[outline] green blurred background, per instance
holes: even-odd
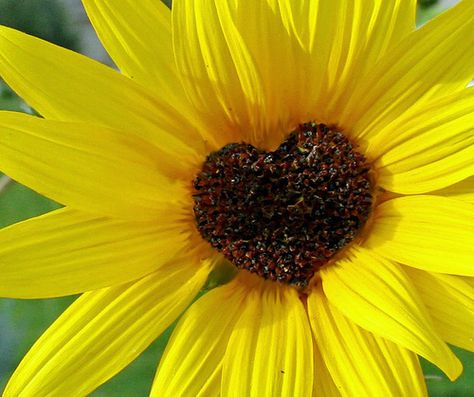
[[[58,44],[86,54],[106,63],[111,62],[98,42],[89,25],[78,0],[0,0],[0,24],[8,25]],[[76,297],[66,297],[46,300],[24,300],[0,299],[0,393],[12,372],[33,343],[42,333]],[[98,397],[122,396],[126,397],[146,396],[149,391],[156,367],[170,334],[171,328],[144,352],[138,359],[117,376],[94,392],[91,396]],[[59,207],[57,204],[10,180],[7,176],[0,174],[0,227],[47,212]],[[474,397],[474,354],[458,349],[453,349],[465,365],[464,374],[453,384],[436,368],[426,361],[422,362],[431,397]],[[23,102],[0,81],[0,109],[16,110],[26,112],[33,112]],[[424,23],[449,5],[450,1],[419,0],[418,24]],[[171,1],[163,0],[169,5]]]

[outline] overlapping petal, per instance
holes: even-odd
[[[354,89],[350,100],[340,116],[340,125],[347,127],[357,139],[364,139],[374,135],[408,110],[415,110],[421,113],[425,105],[434,99],[443,97],[465,88],[474,75],[474,37],[472,33],[474,26],[474,1],[464,0],[403,39],[396,47],[387,52],[376,66],[371,69],[370,78],[360,80]]]
[[[445,372],[451,380],[458,377],[462,370],[462,365],[456,357],[436,333],[428,313],[410,280],[399,265],[387,261],[368,250],[354,247],[350,256],[327,268],[323,269],[321,273],[324,292],[331,303],[335,307],[350,320],[361,327],[402,347],[412,351],[424,357],[435,364]]]
[[[406,271],[412,280],[429,311],[434,323],[435,328],[442,338],[449,343],[470,351],[474,351],[474,279],[458,276],[421,271],[410,267],[406,267]]]
[[[474,176],[465,179],[457,183],[436,191],[430,192],[430,194],[443,196],[445,197],[467,202],[473,204],[474,204]]]
[[[324,294],[320,285],[308,296],[308,309],[311,323],[315,337],[325,363],[334,381],[342,396],[427,396],[422,372],[417,358],[415,354],[359,327],[340,312]]]
[[[64,208],[39,217],[22,222],[0,230],[0,296],[16,298],[41,298],[68,295],[123,283],[136,279],[154,271],[185,249],[187,242],[187,234],[181,232],[177,226],[172,224],[165,226],[152,223],[142,223],[117,220],[94,216],[80,211]]]
[[[474,268],[471,261],[474,256],[474,208],[472,204],[440,196],[410,196],[393,199],[385,202],[376,207],[373,224],[364,246],[392,260],[421,269],[442,273],[474,276]]]
[[[241,316],[234,328],[224,360],[222,382],[222,394],[226,396],[306,396],[311,395],[313,384],[313,368],[312,337],[306,313],[296,291],[292,288],[285,288],[261,282],[249,291]]]
[[[377,170],[378,176],[377,182],[386,189],[394,192],[406,194],[424,193],[443,188],[463,180],[474,175],[474,88],[469,88],[431,103],[423,108],[423,112],[408,112],[380,131],[370,141],[365,155],[369,158],[376,159],[374,166]]]
[[[316,340],[313,339],[314,363],[314,369],[315,371],[313,385],[313,396],[336,397],[340,397],[341,393],[339,389],[335,384],[324,360],[322,356],[319,348],[317,344]]]
[[[245,284],[245,277],[241,277],[226,285],[211,291],[194,303],[181,319],[173,333],[161,360],[151,393],[151,397],[182,396],[220,396],[222,366],[229,339],[235,325],[243,309],[248,288]]]
[[[301,81],[301,77],[298,73],[302,51],[297,41],[286,32],[279,11],[277,2],[272,1],[244,2],[236,0],[227,2],[217,2],[218,6],[217,13],[227,37],[232,32],[238,33],[239,40],[233,40],[234,44],[229,41],[229,47],[235,47],[237,43],[245,52],[245,56],[234,57],[235,64],[240,64],[244,71],[248,59],[254,65],[250,75],[243,80],[251,83],[255,91],[250,94],[253,113],[248,123],[250,128],[244,125],[241,134],[254,145],[266,148],[273,148],[281,142],[281,134],[287,134],[297,121],[296,113],[299,115],[302,96],[297,83]]]
[[[376,166],[379,185],[388,190],[405,194],[433,192],[433,196],[396,198],[378,206],[364,248],[352,248],[348,257],[321,270],[322,281],[309,296],[307,310],[295,289],[244,275],[200,298],[179,322],[153,384],[152,395],[303,396],[322,393],[330,396],[427,395],[416,352],[435,363],[453,379],[459,375],[462,366],[442,340],[472,349],[472,284],[459,277],[423,272],[414,268],[473,276],[474,216],[469,186],[473,175],[472,90],[463,89],[474,73],[474,3],[468,0],[412,34],[416,0],[373,1],[357,0],[312,1],[296,0],[228,1],[174,0],[172,44],[170,13],[160,1],[145,0],[138,8],[131,0],[83,0],[98,33],[125,76],[97,63],[9,28],[0,28],[0,75],[49,121],[5,112],[0,113],[0,165],[9,175],[70,207],[0,231],[1,294],[25,298],[53,296],[110,286],[81,296],[31,349],[7,387],[4,397],[87,394],[127,365],[183,311],[205,282],[211,261],[198,265],[193,252],[171,264],[190,236],[175,229],[191,209],[188,184],[206,153],[230,142],[245,140],[264,148],[274,148],[296,123],[311,120],[338,125],[358,140]],[[413,267],[407,272],[396,261]]]
[[[36,343],[22,361],[5,389],[4,397],[16,397],[20,395],[26,397],[86,395],[118,372],[133,360],[157,337],[172,323],[191,301],[205,282],[209,269],[205,266],[199,266],[190,258],[185,258],[136,282],[86,293],[73,303]]]
[[[300,43],[303,53],[293,59],[294,66],[291,72],[294,80],[289,88],[284,87],[283,95],[289,90],[291,100],[298,104],[299,109],[304,110],[300,116],[304,120],[315,119],[330,124],[340,124],[340,115],[352,93],[357,82],[370,80],[374,66],[381,57],[415,28],[415,18],[416,2],[412,0],[384,2],[380,1],[350,0],[320,1],[287,0],[277,1],[269,0],[268,3],[278,3],[285,28],[294,34]]]
[[[153,146],[134,136],[93,124],[52,121],[14,112],[0,112],[0,169],[7,174],[20,182],[57,201],[75,208],[124,219],[159,221],[164,211],[178,212],[189,199],[185,182],[173,180],[163,175],[160,156]]]
[[[383,53],[414,28],[415,1],[397,1],[384,4],[377,2],[339,0],[330,2],[284,1],[269,0],[252,2],[233,1],[225,2],[215,2],[215,9],[210,2],[202,2],[207,6],[189,4],[179,0],[174,3],[175,20],[183,25],[176,31],[178,64],[191,81],[204,82],[207,91],[197,92],[203,85],[191,86],[193,96],[199,104],[209,93],[222,100],[223,113],[231,125],[238,121],[234,128],[254,144],[268,148],[275,147],[288,132],[298,123],[312,119],[329,123],[338,121],[337,114],[347,99],[347,95],[355,81],[370,70],[375,62]],[[191,39],[191,53],[181,37],[186,35],[187,40]],[[250,107],[235,102],[246,97]],[[203,102],[210,108],[215,109],[214,100]],[[249,109],[255,114],[246,115]],[[192,7],[196,7],[201,12],[196,12]],[[211,14],[212,23],[208,22]]]
[[[186,119],[187,113],[178,111],[150,91],[110,68],[83,56],[12,29],[0,26],[0,75],[24,100],[46,118],[67,121],[78,121],[98,123],[139,135],[153,143],[160,148],[160,158],[171,165],[175,157],[182,158],[197,156],[196,150],[203,156],[204,144],[193,123]]]
[[[172,44],[171,11],[162,1],[142,0],[139,7],[133,0],[116,1],[112,0],[83,0],[86,11],[101,41],[109,54],[124,74],[143,85],[152,89],[155,94],[178,109],[186,107],[186,103],[183,90],[177,74]]]
[[[258,110],[262,100],[259,77],[247,48],[231,17],[228,2],[213,2],[201,0],[179,0],[172,5],[174,46],[178,70],[184,86],[193,105],[199,112],[212,132],[212,137],[218,146],[240,139],[257,124]]]

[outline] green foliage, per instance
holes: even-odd
[[[0,227],[3,227],[21,220],[33,217],[60,207],[59,205],[34,192],[26,187],[13,182],[8,185],[10,186],[5,187],[4,191],[0,196]]]
[[[431,7],[435,5],[440,1],[438,0],[418,0],[418,3],[421,8],[427,8]]]
[[[0,80],[0,110],[9,110],[13,111],[21,109],[23,104],[22,100],[15,94]]]
[[[173,328],[171,327],[159,338],[130,365],[126,368],[118,375],[103,385],[90,395],[90,397],[138,396],[148,396],[149,394],[159,361],[163,353]]]
[[[65,11],[62,3],[56,0],[0,0],[0,24],[15,28],[22,31],[44,39],[67,48],[74,49],[78,49],[78,39],[75,34],[71,29],[71,24],[68,20],[68,16]]]
[[[0,394],[17,365],[35,341],[48,327],[61,312],[66,308],[73,298],[69,297],[44,300],[26,300],[0,299]]]
[[[451,348],[463,364],[464,370],[461,376],[453,383],[436,367],[422,358],[421,363],[425,375],[430,397],[474,397],[474,354],[456,347]]]
[[[437,15],[442,11],[443,11],[443,8],[438,5],[433,5],[435,6],[427,7],[423,7],[419,6],[417,16],[417,25],[420,26],[424,24]]]

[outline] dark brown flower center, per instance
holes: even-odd
[[[369,217],[372,201],[369,167],[363,155],[354,150],[353,146],[343,134],[322,124],[308,123],[300,125],[274,152],[265,152],[245,143],[232,143],[209,155],[194,182],[194,211],[198,229],[203,238],[239,268],[255,273],[263,278],[304,287],[319,268],[327,263],[329,259],[354,239]]]

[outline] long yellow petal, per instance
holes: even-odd
[[[196,156],[195,150],[204,153],[204,143],[193,124],[186,119],[186,114],[178,111],[144,87],[106,66],[73,52],[54,45],[7,27],[0,27],[0,76],[30,105],[46,118],[67,121],[82,121],[102,124],[136,134],[152,142],[160,148],[162,161],[173,164],[173,157],[183,158]]]
[[[429,132],[440,126],[456,122],[459,118],[469,125],[464,129],[468,130],[473,127],[472,111],[474,104],[474,87],[469,87],[451,94],[436,98],[426,103],[421,113],[418,109],[409,109],[396,119],[370,134],[364,153],[371,161],[379,161],[382,156],[389,158],[383,162],[390,164],[393,156],[392,151],[397,150],[400,145],[409,144],[411,140],[417,140],[419,135],[425,134],[424,139],[433,138],[429,136]],[[419,142],[415,142],[412,146],[419,145]]]
[[[122,221],[99,217],[67,208],[63,208],[39,217],[22,222],[0,230],[0,296],[15,298],[41,298],[68,295],[129,282],[152,272],[174,257],[186,247],[186,235],[170,223],[169,227],[153,224]]]
[[[225,2],[218,2],[199,0],[182,0],[174,2],[172,11],[174,42],[177,64],[184,87],[192,103],[202,116],[213,133],[213,137],[219,146],[237,140],[241,140],[255,124],[254,118],[261,100],[259,85],[259,78],[247,49],[229,14],[229,5]]]
[[[458,200],[465,201],[469,203],[474,204],[474,176],[465,179],[457,183],[442,189],[436,191],[430,192],[430,194],[442,196]]]
[[[279,2],[284,25],[300,42],[305,54],[297,58],[292,73],[299,75],[298,83],[285,89],[291,92],[290,98],[299,102],[299,108],[308,114],[302,116],[304,120],[315,119],[331,124],[338,124],[341,111],[345,106],[357,82],[369,80],[375,64],[384,54],[415,28],[415,18],[416,2],[412,0],[382,1],[350,0],[316,1],[283,0]]]
[[[349,319],[361,327],[379,336],[391,341],[424,357],[442,369],[450,379],[456,379],[462,371],[461,363],[437,334],[426,309],[409,278],[398,264],[392,263],[378,256],[366,249],[354,247],[349,257],[325,269],[321,273],[324,291],[329,301]]]
[[[409,196],[386,201],[376,208],[373,224],[368,239],[363,245],[392,260],[421,269],[436,272],[470,276],[474,276],[474,268],[471,261],[474,256],[474,205],[449,198],[437,196]]]
[[[320,285],[310,295],[308,299],[308,307],[312,328],[325,364],[329,370],[342,396],[352,397],[392,396],[427,396],[424,379],[417,356],[413,353],[391,342],[369,332],[359,327],[341,313],[325,296]]]
[[[233,60],[236,66],[238,78],[259,115],[251,123],[255,130],[243,131],[249,141],[261,147],[274,148],[299,123],[310,120],[316,120],[328,123],[337,123],[341,105],[345,101],[343,93],[350,92],[354,81],[370,70],[377,59],[396,42],[414,28],[415,0],[397,1],[384,4],[377,2],[339,0],[330,2],[284,1],[267,0],[244,3],[237,0],[225,2],[216,2],[217,14]],[[247,71],[246,76],[239,70],[239,64],[242,71]]]
[[[215,289],[206,294],[191,306],[179,322],[171,337],[160,363],[151,393],[151,397],[182,396],[219,396],[220,392],[222,365],[229,338],[244,306],[244,302],[248,289],[244,280],[237,279],[224,286]]]
[[[429,311],[434,323],[435,328],[442,338],[449,343],[470,351],[474,351],[474,279],[458,276],[427,272],[408,267],[404,268],[412,280]]]
[[[395,121],[391,126],[376,134],[374,138],[370,140],[369,147],[365,154],[370,158],[378,158],[374,165],[378,174],[377,183],[389,191],[406,194],[413,194],[424,193],[440,189],[458,182],[474,174],[474,88],[469,88],[430,104],[424,108],[422,113],[407,114]]]
[[[186,206],[188,193],[186,183],[170,179],[161,172],[159,153],[154,147],[135,136],[108,129],[98,125],[53,121],[14,112],[0,112],[0,169],[11,177],[56,201],[75,208],[115,217],[129,219],[153,220],[158,221],[163,211],[177,211]]]
[[[453,7],[404,38],[397,46],[389,51],[371,71],[370,78],[361,79],[353,90],[353,94],[341,117],[341,124],[345,127],[350,127],[354,136],[361,139],[380,130],[407,111],[423,112],[424,106],[432,100],[445,96],[465,88],[474,75],[474,36],[471,32],[474,28],[474,2],[466,0]]]
[[[244,303],[241,316],[234,328],[224,359],[222,381],[222,395],[226,397],[236,396],[308,396],[312,394],[313,380],[313,354],[311,333],[306,313],[295,289],[282,286],[263,283],[253,287]]]
[[[88,394],[131,362],[173,322],[188,305],[205,282],[209,269],[191,262],[174,263],[134,283],[86,293],[70,306],[36,343],[25,357],[10,380],[4,393],[4,397],[82,396]]]
[[[143,85],[152,88],[155,94],[160,96],[164,101],[172,102],[174,107],[181,108],[186,104],[183,90],[177,74],[172,44],[171,19],[171,11],[163,2],[151,0],[141,0],[139,8],[133,0],[116,1],[112,0],[83,0],[84,7],[100,39],[107,51],[121,71],[129,77]],[[188,111],[192,109],[184,109]]]
[[[341,397],[341,392],[335,384],[324,360],[321,354],[320,349],[317,344],[316,340],[313,339],[314,363],[314,372],[315,370],[313,385],[313,392],[312,396],[315,397],[321,396],[328,397]]]
[[[271,0],[248,2],[234,0],[226,2],[216,2],[218,15],[233,58],[239,73],[240,79],[254,109],[250,125],[243,133],[247,140],[255,145],[269,149],[273,148],[281,143],[281,137],[289,133],[296,122],[303,122],[299,118],[301,103],[305,98],[298,89],[297,81],[301,81],[300,58],[303,52],[296,39],[289,36],[279,15],[278,2]],[[246,69],[247,75],[242,74]],[[250,64],[252,68],[245,65]]]

